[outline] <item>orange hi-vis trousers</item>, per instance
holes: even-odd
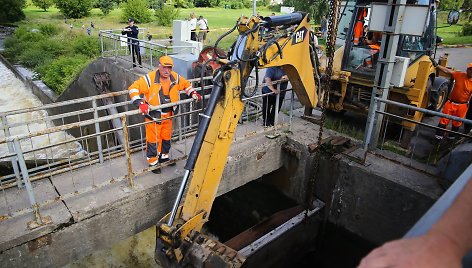
[[[168,154],[170,150],[171,145],[172,125],[172,119],[163,120],[169,117],[173,114],[169,112],[170,113],[160,115],[162,120],[160,124],[155,122],[149,123],[148,122],[152,121],[146,118],[145,121],[148,124],[145,125],[146,139],[146,152],[147,160],[149,165],[155,165],[158,163],[159,155],[160,153],[164,154]]]
[[[448,99],[443,108],[442,113],[462,118],[465,118],[468,108],[468,104],[466,103],[455,103],[449,100]],[[450,119],[445,118],[441,118],[439,122],[439,124],[447,126],[450,120]],[[452,126],[457,127],[457,128],[461,126],[463,122],[452,120]]]

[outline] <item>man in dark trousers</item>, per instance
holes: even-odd
[[[134,19],[129,17],[128,22],[128,26],[123,29],[122,34],[123,35],[127,35],[128,39],[128,48],[132,55],[133,65],[133,67],[136,67],[135,55],[137,56],[138,62],[141,68],[142,64],[139,44],[138,37],[139,31],[138,27],[134,24]]]
[[[278,90],[277,85],[272,83],[273,81],[282,80],[287,80],[288,78],[284,71],[283,71],[281,67],[272,67],[267,69],[264,79],[264,81],[267,85],[262,88],[262,93],[265,94],[270,93],[274,93],[263,97],[263,126],[274,126],[276,105],[276,98],[279,94],[279,105],[278,110],[279,112],[284,98],[285,96],[285,91],[287,87],[288,83],[287,81],[279,83],[281,84]]]

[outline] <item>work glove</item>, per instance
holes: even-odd
[[[202,100],[202,96],[200,94],[195,91],[194,90],[191,94],[191,97],[198,102],[200,102]]]
[[[149,113],[149,105],[147,103],[143,102],[142,101],[139,105],[139,108],[142,113],[143,115],[144,113],[144,115]]]

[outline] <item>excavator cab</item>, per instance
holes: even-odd
[[[347,1],[342,9],[341,19],[337,36],[338,44],[344,44],[344,48],[341,66],[341,70],[350,72],[353,77],[361,77],[367,79],[373,79],[375,75],[381,43],[382,38],[381,33],[369,31],[369,24],[371,16],[372,2],[387,2],[385,1]],[[430,10],[425,32],[424,36],[402,35],[400,37],[397,52],[397,56],[409,58],[409,64],[411,65],[423,55],[434,56],[434,49],[436,45],[436,39],[435,26],[436,24],[435,1],[429,1]],[[412,0],[408,0],[406,4],[417,5],[428,5],[428,2],[424,3],[418,3]]]

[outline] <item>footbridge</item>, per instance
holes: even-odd
[[[67,91],[40,107],[12,111],[0,114],[4,136],[0,137],[0,145],[9,150],[0,157],[2,168],[0,182],[0,264],[12,267],[59,267],[80,259],[98,250],[106,249],[118,242],[155,225],[160,218],[171,209],[181,183],[185,161],[191,147],[202,107],[182,94],[179,103],[181,113],[173,118],[174,125],[170,155],[175,166],[163,165],[161,174],[154,174],[146,163],[143,115],[130,103],[126,89],[129,84],[154,66],[130,69],[130,58],[124,51],[122,56],[102,57],[89,65]],[[319,125],[302,119],[303,111],[289,87],[280,113],[276,112],[276,125],[268,128],[263,128],[260,89],[253,97],[244,99],[246,107],[236,133],[218,192],[222,195],[254,180],[261,180],[276,187],[283,193],[299,203],[303,203],[308,192],[307,181],[316,178],[315,195],[327,204],[321,217],[378,244],[402,236],[443,192],[438,182],[437,173],[428,165],[416,162],[411,159],[390,154],[363,150],[359,142],[325,129],[322,140],[326,150],[319,159],[316,155]],[[190,80],[202,94],[212,86],[206,84],[212,77]],[[37,93],[43,100],[49,93]]]

